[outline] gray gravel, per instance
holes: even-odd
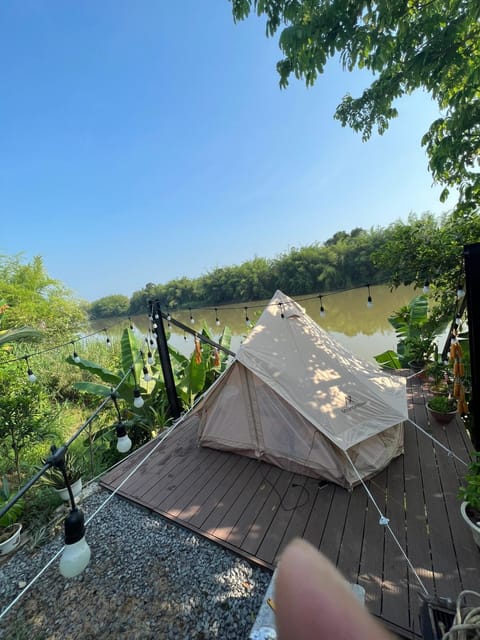
[[[0,619],[0,638],[9,640],[138,639],[182,639],[247,638],[271,578],[271,572],[252,565],[220,546],[171,523],[121,498],[115,496],[87,527],[87,539],[92,551],[92,559],[84,572],[75,578],[65,579],[58,573],[58,558],[4,618]],[[0,613],[46,563],[63,543],[61,534],[32,553],[26,545],[0,566]],[[87,517],[102,503],[109,493],[99,490],[83,500],[81,507]]]

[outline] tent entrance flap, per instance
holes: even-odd
[[[242,366],[240,366],[240,377],[242,382],[242,386],[245,396],[245,402],[250,434],[255,447],[254,451],[255,457],[260,458],[263,454],[265,450],[265,445],[263,437],[260,413],[254,384],[250,379],[249,372]]]

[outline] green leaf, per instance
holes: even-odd
[[[91,382],[75,382],[72,386],[79,391],[83,393],[88,393],[92,394],[96,396],[104,397],[108,397],[111,393],[111,387]]]
[[[397,369],[401,369],[402,367],[398,356],[395,352],[391,350],[387,350],[381,354],[374,356],[375,360],[384,368]]]
[[[87,371],[101,378],[104,382],[108,383],[112,386],[117,386],[121,380],[120,376],[108,370],[97,364],[87,360],[81,358],[79,362],[74,362],[73,356],[69,355],[66,359],[68,363],[78,367],[79,368]]]

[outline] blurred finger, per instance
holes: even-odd
[[[388,640],[392,638],[357,600],[348,585],[333,565],[311,545],[301,540],[295,540],[287,546],[280,559],[275,586],[275,602],[278,636],[280,640]]]

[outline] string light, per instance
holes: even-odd
[[[172,318],[171,314],[169,313],[171,312],[168,312],[166,318],[168,322],[170,322]]]
[[[153,379],[146,365],[144,365],[143,368],[143,378],[146,382],[150,382]]]
[[[465,295],[465,291],[462,284],[460,282],[457,287],[457,298],[460,299],[464,297]]]
[[[189,309],[190,317],[190,323],[193,324],[195,323],[195,321],[192,315],[192,311],[190,307]]]
[[[37,378],[33,372],[29,365],[28,358],[29,357],[25,356],[25,360],[27,365],[27,374],[28,380],[32,383],[36,382],[37,380]]]
[[[221,324],[218,316],[218,309],[216,308],[214,309],[215,313],[215,323],[218,328]]]
[[[110,348],[112,346],[111,341],[106,328],[102,331],[104,331],[106,335],[106,346]]]
[[[245,313],[245,322],[247,326],[250,326],[250,320],[248,316],[248,307],[246,306],[244,307]]]
[[[426,295],[430,293],[430,284],[428,279],[426,279],[424,283],[423,290],[423,294],[427,294]]]
[[[130,450],[132,446],[132,442],[127,433],[125,425],[123,422],[120,422],[115,425],[117,438],[117,450],[121,453],[126,453]]]
[[[326,312],[325,311],[322,300],[323,296],[321,295],[319,296],[320,302],[320,315],[321,317],[325,317]]]
[[[83,512],[76,506],[75,501],[66,471],[65,462],[65,454],[68,446],[64,446],[59,449],[52,445],[51,450],[51,454],[47,460],[49,467],[54,467],[60,470],[62,474],[64,483],[68,491],[70,503],[70,511],[64,522],[65,547],[60,560],[60,573],[65,577],[75,577],[83,571],[90,561],[91,552],[85,538],[85,524]]]
[[[133,403],[135,408],[142,408],[144,405],[144,401],[141,395],[141,391],[137,385],[134,389],[133,396],[134,394],[134,399]]]
[[[128,317],[129,323],[129,328],[132,330],[134,330],[134,326],[131,318],[130,316]]]
[[[153,356],[152,351],[149,350],[147,354],[147,362],[149,365],[153,365],[154,364],[154,360]]]
[[[283,303],[278,303],[278,305],[280,309],[280,313],[282,320],[285,316],[284,311],[284,307]]]
[[[373,306],[373,302],[370,290],[370,285],[368,284],[367,286],[368,290],[367,307],[368,308],[372,308]]]
[[[75,343],[76,342],[72,341],[73,351],[73,361],[78,364],[79,363],[81,362],[81,359],[76,351],[75,347]]]

